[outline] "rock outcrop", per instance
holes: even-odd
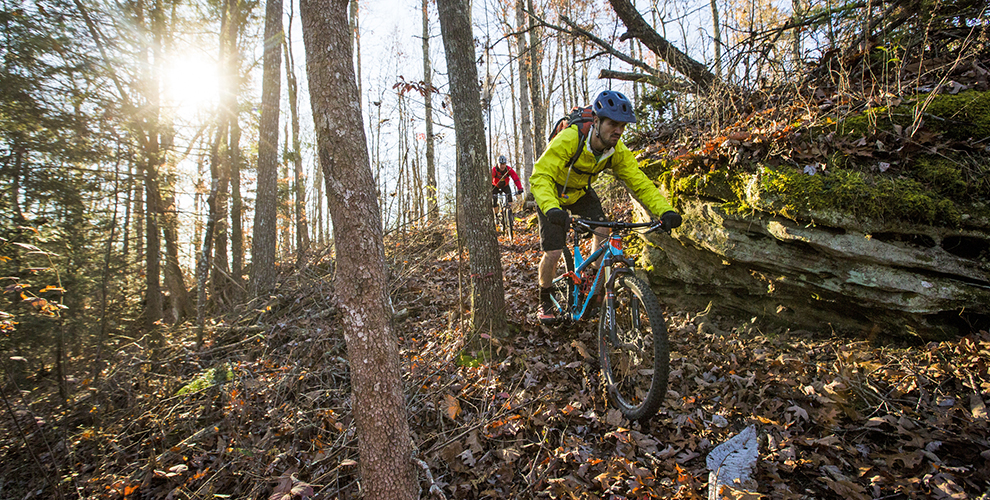
[[[677,207],[684,215],[685,224],[671,235],[649,236],[642,263],[654,287],[667,299],[684,307],[703,308],[710,304],[713,311],[757,320],[762,325],[778,324],[821,332],[836,331],[859,335],[908,336],[929,340],[987,328],[990,321],[990,223],[982,216],[962,214],[963,223],[956,228],[854,219],[839,210],[808,212],[789,217],[779,215],[779,200],[767,199],[757,172],[736,193],[744,201],[676,193]]]

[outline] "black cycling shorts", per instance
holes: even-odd
[[[584,195],[572,204],[561,208],[570,212],[573,216],[602,222],[606,220],[600,199],[595,191],[589,188]],[[541,249],[545,252],[563,249],[566,243],[566,231],[564,227],[549,222],[543,212],[538,208],[537,212],[540,228]]]
[[[493,199],[492,206],[494,207],[498,206],[498,194],[501,192],[506,194],[507,200],[511,203],[513,200],[512,190],[510,185],[506,184],[507,185],[501,187],[494,185],[492,191],[493,195]]]

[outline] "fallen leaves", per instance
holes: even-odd
[[[753,424],[760,446],[750,485],[728,484],[719,489],[720,498],[961,498],[983,494],[990,484],[987,395],[990,390],[990,334],[982,331],[959,339],[908,348],[877,348],[865,342],[809,332],[760,334],[747,322],[715,321],[700,313],[668,311],[672,361],[668,394],[660,413],[646,426],[629,421],[607,403],[598,371],[594,323],[583,322],[566,328],[545,329],[532,322],[537,244],[535,231],[519,231],[511,249],[502,247],[513,334],[499,339],[499,356],[467,367],[456,362],[463,346],[448,312],[456,304],[456,260],[443,260],[446,250],[402,260],[409,275],[395,288],[396,308],[413,311],[398,328],[406,368],[408,411],[419,462],[434,479],[427,487],[451,498],[654,498],[707,499],[709,454],[718,445]],[[43,419],[35,406],[14,409],[18,423],[36,432],[71,419],[88,422],[60,446],[94,467],[73,471],[90,497],[181,498],[186,490],[241,498],[300,499],[309,496],[357,498],[357,446],[342,338],[317,339],[315,328],[333,331],[332,320],[297,310],[294,317],[275,307],[266,314],[282,318],[260,342],[209,345],[210,357],[194,355],[179,338],[156,365],[135,345],[117,352],[119,370],[101,379],[111,403],[92,414]],[[147,486],[127,480],[165,449],[173,455],[157,464]],[[4,448],[0,461],[6,467],[32,463],[21,446]],[[177,389],[211,371],[202,388],[174,398]],[[300,282],[295,293],[302,297],[315,293]],[[184,441],[208,424],[210,435]],[[135,429],[168,429],[168,433],[149,435]]]

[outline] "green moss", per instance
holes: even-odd
[[[919,106],[927,116],[925,123],[926,127],[932,130],[942,132],[946,138],[961,140],[972,138],[978,140],[990,137],[990,92],[970,90],[953,95],[949,94],[940,94],[932,97],[928,94],[918,95],[915,100],[915,107]],[[930,102],[925,103],[931,97]]]
[[[910,169],[914,178],[934,191],[943,195],[955,197],[965,196],[967,192],[967,183],[963,175],[963,169],[959,164],[943,157],[933,156],[923,156],[914,160],[910,165]]]
[[[913,96],[899,105],[892,107],[877,107],[844,117],[843,119],[830,125],[811,129],[817,133],[833,131],[848,137],[860,137],[869,136],[879,131],[893,132],[898,125],[903,131],[914,125],[916,116],[920,115],[921,121],[926,129],[943,135],[945,139],[960,140],[972,139],[979,140],[990,136],[990,92],[970,90],[954,94],[921,94]]]
[[[193,380],[181,388],[176,395],[180,396],[193,393],[198,392],[212,386],[220,384],[233,380],[234,374],[231,367],[227,362],[217,367],[211,368],[205,371]]]
[[[700,197],[719,199],[725,201],[736,200],[744,179],[743,168],[736,167],[731,169],[723,164],[717,164],[707,168],[698,168],[676,161],[664,161],[660,160],[644,166],[644,173],[664,187],[673,199],[682,194]]]
[[[858,218],[885,220],[892,219],[918,223],[937,223],[943,225],[958,225],[961,219],[959,212],[952,200],[935,192],[916,180],[902,177],[877,176],[855,171],[835,169],[826,174],[810,176],[793,167],[765,168],[761,190],[775,201],[775,209],[782,215],[793,218],[819,210],[840,210]]]

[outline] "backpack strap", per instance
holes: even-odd
[[[593,173],[574,167],[575,163],[580,156],[585,146],[587,140],[587,136],[581,132],[581,127],[578,128],[579,138],[578,147],[566,165],[568,172],[564,184],[561,188],[559,196],[565,197],[564,193],[572,169],[576,171],[580,174],[588,176],[588,181],[586,189],[590,189],[592,180]],[[610,168],[612,157],[610,156],[607,160],[605,168]]]

